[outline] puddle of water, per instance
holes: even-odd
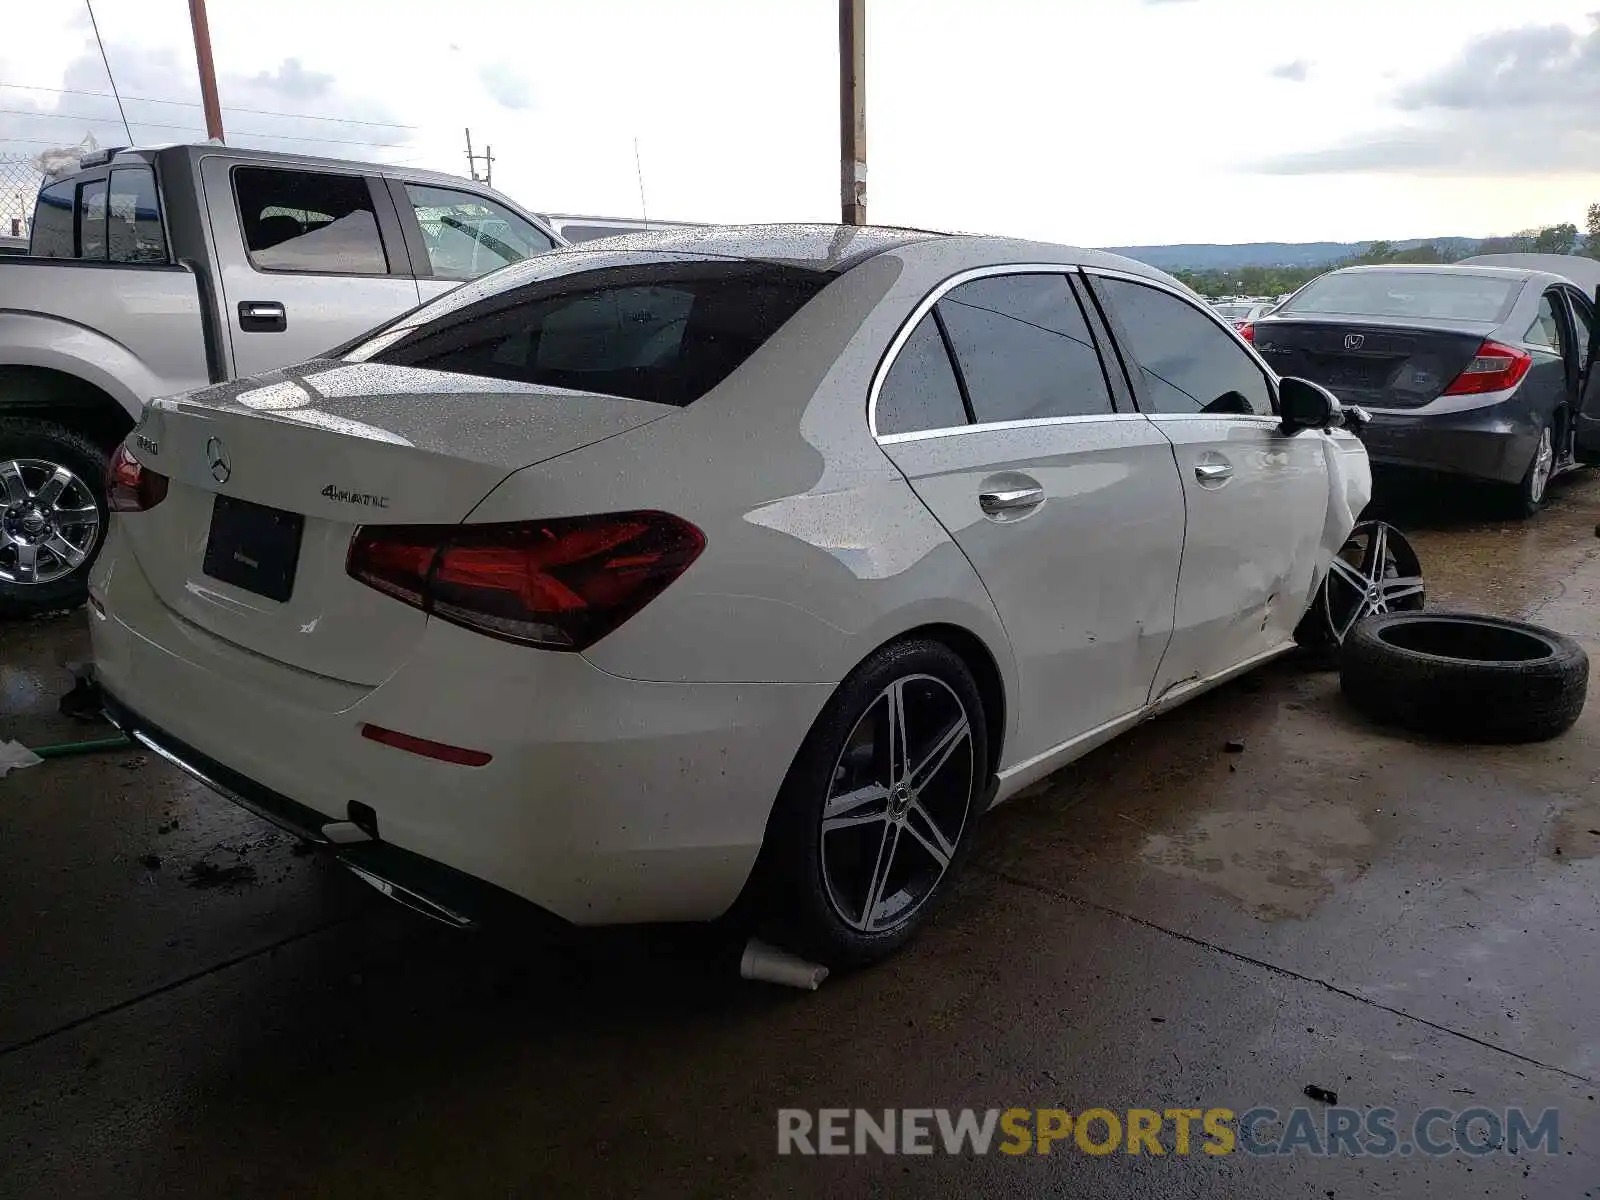
[[[1374,838],[1361,816],[1349,806],[1320,801],[1310,801],[1293,807],[1275,803],[1245,810],[1215,811],[1199,815],[1183,833],[1157,833],[1146,838],[1139,855],[1145,863],[1171,875],[1204,883],[1231,895],[1249,909],[1268,918],[1305,918],[1338,886],[1360,876],[1369,866],[1366,853]]]
[[[48,683],[44,675],[30,669],[11,667],[0,667],[0,712],[10,715],[17,715],[30,710],[45,708],[48,697],[48,688],[53,680]]]

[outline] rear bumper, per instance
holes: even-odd
[[[576,656],[513,647],[441,622],[429,622],[408,660],[383,684],[369,688],[308,675],[228,643],[170,611],[157,598],[114,524],[92,578],[91,628],[98,679],[128,731],[254,813],[319,842],[324,824],[350,821],[352,800],[374,813],[378,840],[336,847],[344,861],[470,918],[480,907],[470,883],[485,883],[578,925],[710,919],[724,912],[740,892],[757,855],[774,798],[796,750],[832,689],[826,685],[668,684],[622,680]],[[361,737],[364,722],[494,755],[486,767],[466,767],[426,758]]]
[[[460,929],[474,926],[498,912],[528,908],[516,897],[472,877],[377,839],[336,846],[324,832],[326,817],[292,799],[264,787],[188,745],[144,719],[102,686],[101,693],[107,718],[133,740],[236,804],[301,838],[335,850],[339,861],[362,879],[405,906]]]
[[[1536,426],[1525,402],[1513,396],[1479,407],[1431,413],[1382,410],[1372,412],[1372,421],[1361,433],[1374,466],[1432,471],[1511,485],[1522,481],[1536,446]]]

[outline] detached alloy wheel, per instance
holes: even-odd
[[[24,616],[79,605],[86,596],[88,571],[104,537],[106,518],[101,486],[105,465],[105,452],[82,436],[50,423],[21,420],[0,420],[0,616]]]
[[[1401,531],[1382,521],[1358,522],[1332,562],[1306,620],[1302,624],[1302,643],[1340,646],[1359,622],[1372,615],[1421,610],[1425,603],[1425,587],[1419,558]]]
[[[843,684],[808,736],[780,795],[763,853],[774,884],[766,900],[767,912],[791,947],[836,967],[863,964],[888,955],[909,940],[931,914],[964,861],[987,792],[987,734],[979,691],[961,659],[941,642],[915,641],[888,647],[870,659]]]

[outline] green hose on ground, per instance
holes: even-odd
[[[64,757],[77,754],[127,748],[133,744],[125,735],[119,734],[110,737],[38,747],[30,747],[33,753],[42,758]]]

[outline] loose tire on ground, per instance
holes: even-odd
[[[1373,718],[1447,740],[1489,743],[1529,742],[1555,737],[1570,728],[1580,715],[1587,694],[1588,660],[1585,651],[1571,638],[1528,623],[1479,614],[1420,612],[1372,616],[1356,626],[1341,647],[1341,687],[1350,702]]]
[[[0,618],[27,617],[80,606],[87,598],[87,577],[105,537],[108,520],[103,484],[109,456],[106,450],[84,435],[52,421],[25,417],[0,418],[0,464],[23,460],[60,464],[81,481],[92,498],[98,522],[82,564],[68,574],[48,582],[22,583],[0,577]],[[7,510],[7,494],[0,489],[0,520]]]
[[[990,795],[986,720],[979,691],[962,658],[942,642],[918,639],[892,644],[873,654],[842,683],[807,735],[777,798],[754,881],[757,919],[779,945],[835,968],[858,966],[883,958],[910,941],[944,899],[970,853],[975,825]],[[888,731],[890,711],[897,702],[904,720],[905,750],[894,750]],[[875,904],[871,884],[884,846],[894,855]],[[910,764],[910,788],[899,788]],[[940,746],[951,751],[940,761]]]

